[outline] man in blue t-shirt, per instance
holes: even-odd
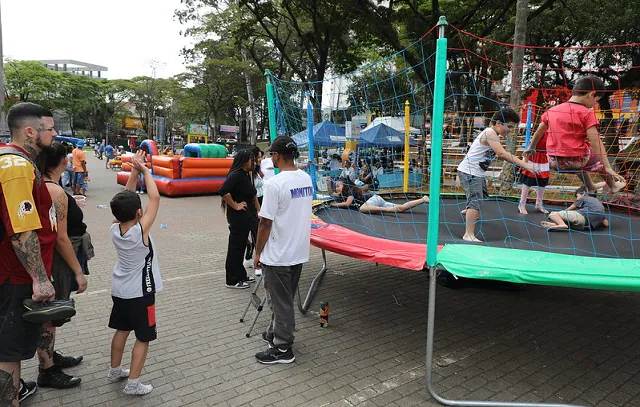
[[[98,157],[101,161],[103,158],[103,156],[105,152],[105,142],[103,141],[99,143],[98,148]]]
[[[106,167],[108,167],[109,162],[113,157],[114,159],[114,150],[113,143],[111,143],[105,147],[106,158]]]

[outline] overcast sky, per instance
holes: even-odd
[[[173,17],[175,9],[180,7],[180,0],[111,0],[107,1],[87,0],[0,0],[2,16],[3,36],[3,50],[5,58],[38,60],[49,59],[70,59],[109,67],[103,77],[114,78],[129,78],[140,75],[151,75],[150,61],[156,60],[161,63],[157,73],[157,77],[168,77],[184,71],[183,60],[179,51],[191,41],[180,35],[181,26]]]

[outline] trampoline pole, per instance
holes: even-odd
[[[308,156],[309,174],[311,178],[312,182],[313,190],[313,199],[316,200],[317,198],[317,194],[316,171],[315,167],[314,146],[314,137],[313,133],[314,129],[313,118],[313,106],[311,100],[311,94],[308,90],[306,93],[307,99],[307,113],[308,135]]]
[[[528,148],[530,143],[532,126],[532,102],[528,102],[527,114],[527,118],[525,132],[525,148]]]
[[[403,191],[406,195],[409,189],[409,175],[410,153],[410,104],[408,100],[405,103],[405,107],[404,111],[405,115],[404,125],[405,129],[404,144],[404,150],[403,183]]]
[[[433,388],[433,352],[435,325],[436,287],[437,267],[430,267],[428,302],[427,338],[426,349],[426,386],[429,393],[436,401],[444,405],[454,406],[483,407],[581,407],[577,405],[545,403],[513,402],[489,401],[457,400],[453,400],[447,399],[439,395]]]
[[[308,310],[310,306],[316,291],[322,280],[327,270],[327,266],[326,253],[324,249],[322,249],[322,255],[323,265],[321,270],[312,281],[306,297],[303,304],[300,300],[299,289],[298,290],[298,304],[300,312],[304,315]]]

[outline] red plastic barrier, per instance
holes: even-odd
[[[153,170],[153,174],[159,176],[168,178],[173,179],[177,179],[173,176],[175,175],[174,170],[169,168],[157,167],[154,164]]]
[[[193,195],[200,195],[213,194],[218,192],[224,181],[224,179],[214,180],[177,180],[155,179],[156,183],[161,194],[172,197],[176,196]]]
[[[182,163],[182,168],[204,168],[208,169],[213,168],[224,168],[228,172],[234,159],[228,158],[203,158],[183,157],[180,159]]]
[[[152,156],[153,171],[154,175],[158,175],[169,178],[174,179],[180,179],[180,161],[178,157],[158,156]]]
[[[172,197],[176,196],[213,194],[218,192],[225,178],[216,179],[196,180],[185,180],[161,178],[154,177],[154,180],[158,188],[159,192],[163,195]],[[127,183],[130,173],[124,172],[119,172],[117,175],[117,183],[124,186]]]
[[[217,177],[226,177],[228,173],[229,169],[227,168],[186,168],[182,167],[182,179],[194,178]]]

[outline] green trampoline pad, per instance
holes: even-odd
[[[465,278],[495,280],[516,283],[607,290],[640,291],[640,260],[632,259],[597,258],[535,251],[479,246],[468,244],[447,244],[437,255],[438,264],[454,275]]]

